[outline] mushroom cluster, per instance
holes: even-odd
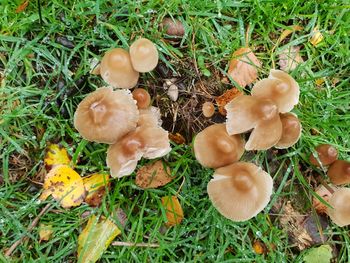
[[[169,153],[171,149],[168,134],[161,126],[160,112],[158,108],[151,106],[151,98],[149,93],[145,89],[137,88],[131,93],[129,89],[133,88],[137,84],[139,76],[139,72],[147,72],[153,70],[156,66],[158,62],[158,52],[156,46],[149,40],[141,37],[130,46],[130,52],[120,48],[116,48],[106,52],[102,59],[100,66],[100,72],[102,77],[110,86],[106,87],[102,87],[91,93],[80,102],[74,116],[74,125],[83,138],[87,140],[99,143],[105,143],[110,145],[107,152],[107,166],[110,168],[112,177],[120,177],[131,174],[135,170],[137,163],[142,157],[152,159],[161,157]],[[119,88],[116,91],[112,88]]]
[[[207,187],[209,197],[215,207],[223,216],[234,221],[245,221],[257,215],[268,204],[273,188],[273,181],[271,176],[255,164],[239,161],[245,150],[265,150],[272,147],[281,148],[287,148],[295,144],[300,137],[302,128],[299,120],[295,114],[290,112],[299,100],[299,87],[296,81],[288,74],[279,70],[271,70],[269,77],[258,81],[253,87],[250,95],[241,94],[229,102],[225,107],[227,114],[226,124],[215,124],[206,128],[197,135],[194,141],[194,149],[195,157],[202,166],[216,169],[213,176]],[[253,130],[246,144],[240,134]]]
[[[327,201],[331,207],[327,207],[325,211],[330,217],[334,223],[341,227],[343,226],[350,225],[350,188],[342,187],[342,185],[350,184],[350,162],[342,160],[338,160],[338,153],[337,149],[333,146],[328,144],[321,144],[315,148],[315,154],[311,154],[309,159],[310,163],[318,167],[322,167],[327,170],[327,174],[329,181],[335,186],[328,186],[332,191],[326,201]]]

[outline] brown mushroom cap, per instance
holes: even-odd
[[[139,72],[135,71],[135,70],[132,66],[130,57],[129,53],[125,50],[120,48],[117,48],[107,51],[102,59],[100,67],[100,72],[103,79],[110,85],[116,88],[129,89],[133,87],[137,84],[139,76]]]
[[[201,165],[205,167],[216,168],[230,164],[240,159],[244,152],[244,141],[239,135],[229,136],[226,131],[225,124],[214,124],[204,129],[204,130],[197,134],[194,141],[194,151],[196,158]]]
[[[241,95],[233,100],[225,106],[227,113],[227,117],[226,126],[228,134],[238,134],[254,129],[250,137],[245,146],[245,150],[265,150],[275,145],[280,139],[282,135],[282,124],[279,116],[277,107],[271,100],[258,98],[253,96]]]
[[[279,112],[283,113],[291,111],[296,104],[297,104],[299,100],[299,96],[300,92],[298,83],[288,74],[280,70],[271,70],[268,78],[258,81],[254,86],[251,91],[252,96],[262,98],[266,98],[271,100],[278,106]]]
[[[159,57],[157,48],[156,47],[153,42],[145,38],[141,38],[137,40],[130,46],[130,56],[133,68],[137,71],[140,72],[148,72],[152,70],[157,66]]]
[[[333,207],[331,208],[327,207],[327,213],[330,217],[334,223],[341,227],[345,226],[350,224],[350,188],[339,188],[339,189],[335,191],[329,200],[329,205]]]
[[[338,158],[338,153],[335,147],[331,145],[327,144],[321,144],[315,148],[316,153],[319,160],[320,161],[317,160],[313,154],[311,154],[309,159],[311,163],[312,164],[316,166],[321,166],[321,164],[324,166],[331,164]]]
[[[215,111],[215,108],[212,102],[205,102],[204,104],[203,102],[202,109],[203,115],[208,118],[212,117]]]
[[[333,163],[332,163],[328,170],[327,174],[330,179],[331,182],[336,185],[346,184],[350,183],[350,162],[342,160],[337,160]]]
[[[297,117],[294,113],[286,113],[284,114],[280,114],[280,118],[282,123],[282,136],[281,138],[275,146],[277,148],[282,149],[290,147],[294,145],[299,139],[301,135],[302,129],[301,123]]]
[[[177,19],[174,19],[167,17],[165,18],[164,18],[160,26],[161,26],[161,28],[166,30],[166,34],[173,36],[175,36],[182,37],[185,33],[185,29],[182,23],[182,22]]]
[[[252,163],[238,162],[227,166],[216,169],[212,180],[208,184],[207,189],[209,197],[216,209],[225,217],[233,221],[245,221],[255,216],[268,204],[273,188],[273,181],[270,175]]]
[[[148,107],[149,107],[151,100],[150,94],[146,90],[141,88],[136,88],[132,93],[133,98],[137,101],[137,105],[139,109],[145,109]]]
[[[136,128],[138,117],[138,112],[137,107],[129,91],[123,90],[119,90],[115,91],[111,88],[103,87],[89,94],[86,98],[82,100],[78,106],[74,116],[74,125],[84,139],[101,143],[105,143],[112,144],[125,135]]]

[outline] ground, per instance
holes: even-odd
[[[171,183],[159,189],[143,190],[135,186],[133,176],[114,181],[100,208],[92,208],[86,205],[71,209],[63,209],[53,200],[47,200],[55,207],[40,218],[40,222],[53,225],[54,237],[47,242],[38,242],[38,230],[34,228],[12,254],[13,261],[29,262],[40,259],[44,262],[72,262],[76,260],[77,238],[87,220],[83,215],[88,211],[99,215],[110,216],[119,206],[127,213],[128,223],[117,240],[121,241],[159,243],[159,248],[135,248],[109,246],[100,262],[301,262],[306,250],[300,250],[290,239],[291,233],[283,229],[277,204],[290,202],[300,213],[316,217],[311,201],[317,181],[314,175],[323,171],[312,171],[308,158],[313,148],[320,143],[330,143],[338,149],[340,158],[349,160],[350,146],[349,136],[350,110],[349,68],[350,64],[349,40],[350,24],[349,5],[344,1],[196,1],[103,1],[42,1],[42,25],[39,18],[37,1],[30,1],[26,9],[18,13],[14,12],[23,1],[2,0],[0,47],[0,147],[1,151],[0,226],[0,261],[7,261],[1,254],[25,233],[27,227],[40,212],[44,205],[38,203],[43,175],[43,159],[48,142],[62,144],[79,161],[76,168],[81,175],[104,171],[108,171],[105,162],[106,145],[91,143],[82,139],[73,126],[73,116],[77,105],[87,94],[104,84],[100,77],[89,74],[92,57],[100,59],[104,52],[113,47],[127,48],[132,41],[140,36],[146,37],[155,42],[160,52],[160,66],[151,73],[142,75],[138,86],[147,88],[153,96],[153,105],[161,108],[164,127],[174,133],[179,132],[187,139],[188,145],[173,145],[173,150],[166,159],[176,177]],[[271,202],[257,217],[242,223],[231,222],[220,215],[212,206],[205,190],[213,172],[200,166],[193,157],[191,143],[192,136],[212,122],[225,120],[219,116],[209,121],[201,115],[201,103],[211,100],[233,86],[230,82],[223,81],[231,54],[244,45],[249,45],[263,65],[259,72],[259,78],[267,77],[269,70],[278,66],[278,51],[289,45],[299,45],[304,62],[290,73],[301,86],[300,104],[292,111],[299,115],[303,128],[302,137],[295,146],[287,150],[248,153],[241,159],[261,165],[275,179],[274,192]],[[334,259],[338,262],[350,262],[349,232],[347,227],[340,228],[330,222],[324,230],[327,240],[334,250]],[[165,217],[162,213],[160,198],[166,195],[173,195],[177,192],[186,217],[181,224],[168,229],[163,228]],[[165,37],[159,26],[164,17],[176,17],[182,22],[186,30],[184,37],[174,43]],[[170,101],[163,87],[164,79],[176,77],[180,92],[178,102]],[[303,29],[295,32],[279,43],[280,34],[291,25],[301,25]],[[317,27],[325,38],[315,47],[308,41]],[[257,239],[268,247],[266,253],[259,255],[253,250],[253,244]],[[244,91],[249,93],[250,85]]]

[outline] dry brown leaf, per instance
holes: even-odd
[[[168,135],[169,139],[179,145],[181,144],[185,144],[186,142],[185,138],[179,133],[169,133]]]
[[[176,196],[165,196],[167,197],[162,197],[161,201],[164,208],[166,212],[166,216],[167,220],[166,224],[168,227],[180,224],[184,217],[183,211],[178,199]]]
[[[29,0],[26,0],[20,4],[17,8],[15,12],[17,13],[21,13],[22,12],[26,9],[29,4]]]
[[[298,25],[294,25],[289,28],[291,29],[288,29],[284,30],[278,40],[278,42],[281,42],[282,41],[291,34],[296,31],[300,31],[304,28]]]
[[[234,52],[231,60],[229,63],[228,75],[237,83],[242,87],[250,84],[256,80],[258,75],[257,68],[261,68],[261,62],[257,58],[250,48],[243,47],[239,49]]]
[[[221,115],[226,116],[226,111],[224,107],[232,100],[238,96],[244,94],[236,88],[231,88],[233,89],[228,90],[224,93],[218,97],[215,98],[216,104],[217,102],[219,112]]]
[[[169,167],[164,165],[161,160],[157,161],[157,162],[145,165],[138,170],[136,174],[136,185],[144,189],[152,188],[156,188],[165,185],[171,181],[172,181],[173,177],[171,177],[171,172]]]
[[[106,188],[106,184],[108,187],[109,183],[109,180],[110,176],[106,174],[93,174],[91,175],[83,178],[83,181],[85,189],[87,193],[86,197],[85,198],[85,202],[91,206],[96,207],[100,205],[102,201]]]
[[[39,226],[39,236],[40,240],[39,242],[43,241],[47,241],[51,239],[53,233],[53,229],[52,225],[46,225],[41,223]]]
[[[289,46],[291,47],[284,48],[279,55],[279,65],[281,70],[288,72],[294,70],[299,64],[303,62],[303,60],[299,53],[300,47],[296,46]]]

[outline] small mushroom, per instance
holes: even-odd
[[[203,115],[207,118],[209,118],[213,116],[215,112],[215,108],[212,102],[205,102],[204,104],[203,102],[202,109]]]
[[[225,217],[233,221],[245,221],[257,215],[268,204],[273,188],[273,181],[270,175],[254,164],[245,162],[238,162],[227,166],[216,169],[212,179],[208,184],[207,189],[209,197],[216,209]]]
[[[245,150],[265,150],[272,147],[278,143],[282,135],[282,123],[278,111],[277,105],[272,101],[268,99],[262,99],[252,96],[242,95],[237,97],[225,106],[227,113],[226,129],[229,135],[239,134],[254,129],[249,138],[245,146]]]
[[[181,21],[177,20],[179,19],[174,19],[167,17],[168,18],[164,18],[160,26],[163,30],[164,28],[167,35],[181,37],[185,34],[185,29]]]
[[[138,117],[138,112],[137,107],[129,91],[125,90],[119,90],[115,91],[110,87],[102,87],[91,93],[84,99],[82,100],[78,106],[74,116],[74,125],[75,127],[84,139],[101,143],[113,144],[128,133],[136,128]]]
[[[202,166],[212,168],[216,168],[224,166],[230,164],[239,160],[244,152],[244,142],[242,138],[238,135],[229,136],[227,132],[224,124],[214,124],[204,129],[204,130],[197,134],[194,141],[194,150],[195,156],[198,161]]]
[[[110,85],[116,88],[127,89],[133,88],[137,84],[139,76],[139,72],[135,71],[131,63],[130,54],[125,50],[120,48],[116,48],[106,52],[102,59],[100,67],[100,73],[103,79]]]
[[[339,188],[339,189],[335,191],[329,200],[329,204],[332,208],[328,207],[327,209],[327,213],[335,224],[341,227],[345,226],[350,224],[350,188]]]
[[[153,42],[145,38],[141,38],[137,40],[130,46],[130,56],[133,68],[137,71],[140,72],[148,72],[152,70],[157,66],[159,57],[157,49]]]
[[[331,164],[336,161],[338,157],[338,153],[336,148],[334,146],[327,144],[322,144],[318,146],[317,146],[315,150],[316,152],[316,156],[315,156],[312,154],[311,154],[309,159],[311,163],[312,164],[316,166],[326,166]],[[318,159],[315,158],[318,157]]]
[[[299,139],[301,135],[302,127],[299,120],[295,114],[291,113],[283,113],[285,114],[280,114],[280,116],[282,124],[282,136],[278,143],[275,146],[276,148],[281,149],[287,148],[293,146]]]
[[[252,89],[251,94],[256,97],[267,99],[271,100],[278,106],[279,112],[284,113],[291,111],[296,104],[298,104],[300,91],[298,83],[288,74],[280,70],[271,70],[268,79],[263,79],[257,82]]]
[[[136,88],[132,93],[133,98],[137,101],[137,105],[139,109],[145,109],[149,106],[151,102],[151,98],[149,92],[144,89],[140,88]]]
[[[332,163],[328,170],[327,174],[330,179],[331,182],[336,185],[349,184],[350,182],[350,162],[342,160],[336,160],[336,161]]]

